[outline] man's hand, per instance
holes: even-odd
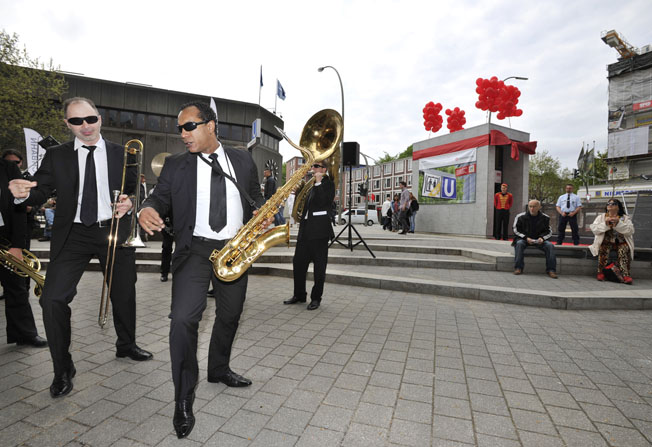
[[[158,212],[154,208],[148,207],[140,210],[140,215],[138,221],[142,229],[146,231],[148,235],[153,235],[155,230],[159,232],[165,227],[164,222],[161,218]]]
[[[324,173],[320,172],[314,172],[314,176],[315,180],[316,183],[320,183],[323,177],[324,177]]]
[[[541,238],[538,238],[536,242],[537,242],[538,246],[539,245],[543,244],[544,241],[543,238],[539,237]]]
[[[116,206],[116,218],[120,218],[126,214],[132,207],[133,205],[131,201],[126,194],[123,194],[118,197],[118,202]]]
[[[28,197],[32,188],[37,186],[37,182],[20,179],[14,179],[9,182],[9,188],[14,197],[18,199],[23,199]]]
[[[9,253],[19,260],[23,261],[23,257],[22,248],[12,247],[8,249]]]
[[[274,218],[273,216],[269,218],[262,223],[262,228],[265,229],[274,222]],[[255,217],[258,213],[258,210],[253,210],[253,214]]]
[[[527,236],[526,240],[529,246],[530,245],[534,245],[535,241],[535,240],[528,237]]]

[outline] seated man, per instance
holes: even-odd
[[[513,226],[513,231],[515,236],[512,244],[515,249],[515,267],[514,274],[519,275],[523,272],[524,264],[524,252],[527,247],[532,246],[544,251],[546,258],[546,273],[552,278],[557,278],[556,269],[556,259],[553,244],[547,240],[552,236],[549,216],[541,212],[540,213],[541,205],[538,200],[531,200],[528,204],[528,211],[522,213],[516,216]]]

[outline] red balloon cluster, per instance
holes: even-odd
[[[425,130],[429,131],[436,132],[442,127],[443,122],[443,118],[440,114],[443,107],[440,103],[434,104],[431,100],[423,109],[423,114]]]
[[[466,123],[465,112],[464,110],[460,110],[459,107],[456,107],[452,110],[447,108],[445,112],[448,116],[447,121],[447,127],[451,133],[463,129],[464,124]]]
[[[474,105],[480,109],[486,111],[488,110],[493,113],[498,112],[497,118],[501,120],[507,117],[516,116],[521,116],[523,111],[515,106],[518,104],[521,93],[517,87],[509,85],[505,85],[503,81],[499,81],[495,76],[489,79],[478,78],[476,81],[478,97],[478,101]]]

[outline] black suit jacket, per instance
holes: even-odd
[[[27,221],[25,205],[14,205],[14,198],[8,187],[9,181],[15,179],[22,179],[21,173],[18,167],[15,163],[0,159],[0,211],[4,224],[2,231],[9,240],[11,247],[25,248]]]
[[[210,188],[210,185],[197,185],[197,163],[204,163],[198,159],[199,155],[188,152],[184,152],[167,157],[157,185],[143,204],[142,208],[151,207],[155,209],[162,218],[170,215],[173,209],[174,214],[173,227],[176,245],[172,261],[172,270],[189,255],[196,217],[197,187]],[[236,178],[259,207],[264,202],[258,181],[258,171],[249,151],[226,148],[224,149],[234,169]],[[252,216],[253,210],[245,198],[241,196],[241,201],[243,209],[243,219],[246,223]]]
[[[264,196],[265,200],[268,200],[273,196],[277,189],[276,181],[274,177],[272,176],[271,176],[266,179],[265,183]]]
[[[51,259],[55,259],[65,244],[76,214],[79,190],[79,172],[78,155],[74,148],[74,140],[48,149],[37,172],[34,177],[37,182],[37,186],[31,190],[30,195],[24,203],[27,205],[38,206],[44,203],[56,190],[57,204],[54,220],[51,243]],[[120,190],[121,186],[124,161],[124,147],[109,141],[105,139],[107,159],[109,187],[111,191]],[[130,166],[126,170],[124,194],[133,194],[137,183],[137,170],[135,166]],[[129,220],[126,216],[120,220],[121,240],[125,235],[124,229],[129,227]]]
[[[327,176],[323,176],[320,186],[313,186],[309,194],[304,207],[304,211],[301,217],[298,239],[305,239],[310,240],[328,238],[333,240],[334,234],[331,222],[331,213],[335,192],[335,187],[333,181]],[[308,219],[303,218],[308,212]],[[320,214],[315,216],[315,212]]]

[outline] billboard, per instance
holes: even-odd
[[[419,160],[419,202],[425,204],[454,204],[475,202],[476,168],[476,148],[464,151],[460,151],[453,154],[446,154]]]

